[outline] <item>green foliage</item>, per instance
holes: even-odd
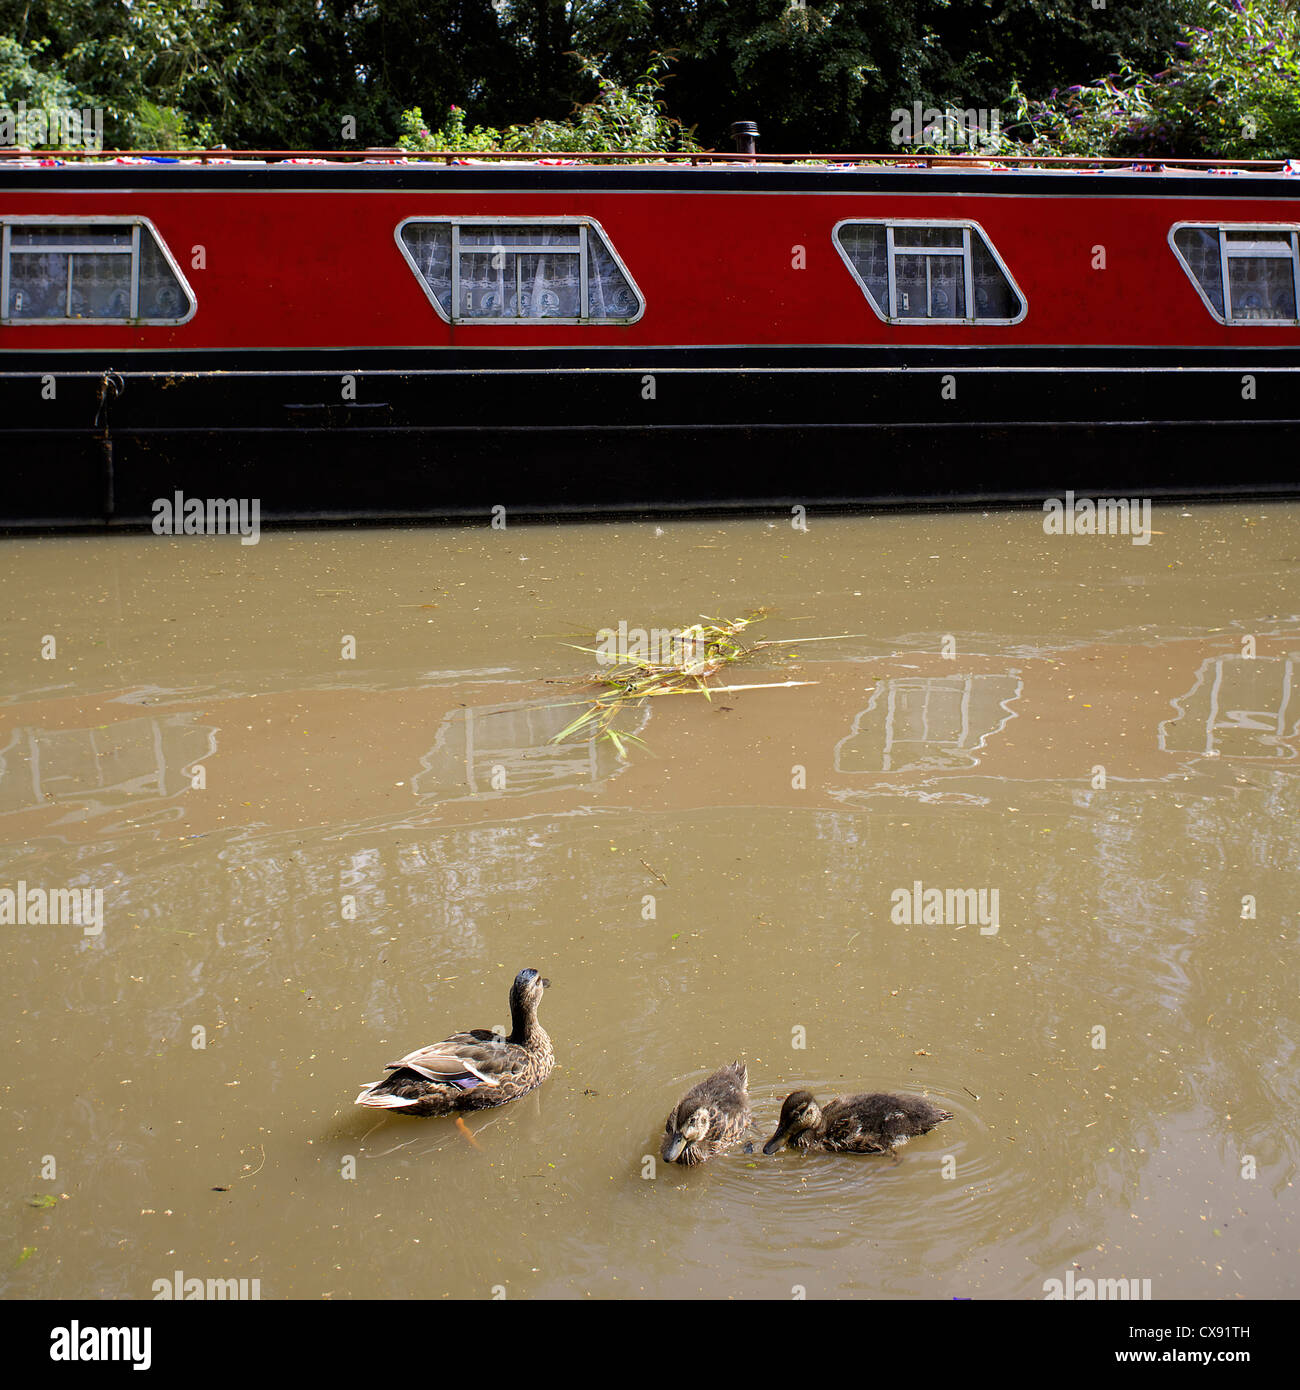
[[[504,134],[504,148],[522,151],[588,152],[649,150],[690,152],[701,149],[692,132],[684,129],[679,121],[667,115],[662,74],[671,62],[664,54],[654,54],[648,67],[632,85],[624,85],[608,77],[592,59],[580,58],[583,73],[597,83],[598,97],[578,107],[566,121],[538,120],[527,126],[513,126]]]
[[[410,151],[486,152],[502,150],[502,136],[500,130],[477,126],[466,130],[466,112],[453,104],[444,123],[435,133],[429,129],[420,106],[403,111],[400,121],[401,134],[395,143],[399,149]]]
[[[332,78],[327,53],[336,36],[328,0],[210,0],[197,6],[189,0],[0,0],[0,29],[30,48],[42,44],[43,65],[89,96],[84,103],[104,108],[106,144],[146,149],[160,142],[183,143],[187,132],[198,135],[205,120],[214,135],[218,130],[232,143],[255,142],[275,131],[274,144],[291,143],[306,113],[329,105],[318,99],[320,82]]]
[[[1111,0],[1106,9],[1095,9],[1091,0],[798,0],[658,0],[653,43],[680,51],[673,90],[673,112],[698,128],[708,142],[723,142],[731,120],[750,119],[759,123],[764,150],[867,152],[889,150],[895,108],[1000,108],[1012,78],[1037,97],[1065,83],[1089,80],[1113,67],[1116,53],[1136,63],[1156,63],[1170,50],[1179,20],[1199,0],[1166,0],[1160,5],[1133,5]]]
[[[79,107],[88,104],[75,86],[56,68],[47,64],[43,53],[49,43],[39,39],[25,45],[12,37],[0,34],[0,105],[16,108],[19,102],[24,102],[28,108]]]
[[[447,120],[437,132],[429,131],[419,106],[403,113],[401,120],[402,133],[396,142],[399,148],[415,151],[557,153],[588,153],[649,150],[690,152],[701,148],[692,135],[666,114],[662,75],[670,60],[656,53],[649,67],[631,87],[606,77],[594,59],[580,58],[583,71],[598,84],[597,98],[577,107],[567,121],[537,120],[527,125],[512,125],[503,130],[477,126],[467,130],[465,111],[451,105]]]
[[[682,0],[680,113],[706,133],[711,142],[722,144],[732,120],[757,121],[765,149],[818,151],[886,148],[892,106],[929,94],[921,74],[926,64],[928,31],[919,14],[926,6],[897,4],[890,0],[833,0],[824,4],[795,4],[788,0],[703,0],[697,8]]]
[[[141,101],[134,115],[133,123],[135,136],[140,148],[173,149],[182,148],[190,143],[188,135],[189,119],[184,113],[171,106],[159,106],[146,99]]]
[[[1177,42],[1170,66],[1154,74],[1143,73],[1125,61],[1118,71],[1090,85],[1077,86],[1035,102],[1014,84],[1015,133],[1026,140],[1030,152],[1087,155],[1128,155],[1133,154],[1276,159],[1300,155],[1300,19],[1293,4],[1277,0],[1206,0],[1203,24],[1191,25]]]
[[[897,108],[1001,109],[1003,129],[1040,151],[1265,155],[1298,153],[1296,7],[1292,0],[1165,0],[1159,5],[1067,0],[363,0],[0,0],[0,102],[104,108],[106,144],[140,148],[222,141],[241,148],[357,148],[386,144],[400,131],[402,148],[570,153],[648,148],[728,147],[731,121],[756,120],[764,151],[868,151],[888,149]],[[420,110],[448,113],[435,131]]]

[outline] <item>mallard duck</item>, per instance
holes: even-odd
[[[867,1093],[834,1098],[821,1107],[807,1090],[798,1090],[785,1097],[776,1131],[763,1147],[764,1154],[772,1155],[785,1145],[804,1151],[817,1150],[836,1152],[878,1153],[892,1152],[909,1138],[926,1133],[952,1115],[923,1097],[879,1093]]]
[[[438,1116],[502,1105],[543,1084],[553,1068],[554,1054],[550,1038],[537,1020],[537,1009],[543,991],[551,983],[533,969],[522,969],[515,979],[509,995],[512,1029],[508,1038],[484,1029],[468,1030],[406,1055],[399,1062],[386,1065],[390,1075],[384,1080],[365,1086],[356,1098],[356,1104],[416,1116]]]
[[[751,1112],[747,1088],[747,1068],[744,1062],[736,1061],[720,1069],[691,1089],[667,1117],[662,1153],[664,1160],[689,1165],[698,1164],[734,1145],[743,1137],[749,1125]]]

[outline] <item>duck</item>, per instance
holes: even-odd
[[[413,1052],[386,1066],[390,1076],[364,1086],[354,1104],[414,1116],[440,1116],[504,1105],[543,1084],[555,1066],[551,1040],[537,1019],[538,1003],[551,982],[534,969],[521,969],[510,988],[509,1001],[512,1028],[508,1037],[482,1028],[461,1032]]]
[[[699,1164],[731,1147],[743,1138],[750,1124],[751,1112],[747,1088],[747,1065],[741,1061],[735,1061],[721,1068],[692,1088],[669,1114],[666,1120],[662,1156],[665,1161],[691,1166]]]
[[[795,1090],[784,1099],[776,1131],[763,1147],[763,1154],[771,1156],[785,1145],[806,1152],[814,1150],[859,1153],[892,1153],[911,1137],[923,1135],[953,1115],[925,1098],[887,1093],[863,1093],[834,1098],[820,1106],[809,1090]]]

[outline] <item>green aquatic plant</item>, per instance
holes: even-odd
[[[613,629],[600,629],[611,636],[596,647],[569,645],[615,668],[600,674],[594,682],[604,687],[601,693],[580,703],[586,706],[574,720],[550,740],[555,744],[578,733],[608,740],[622,759],[628,743],[645,744],[640,737],[615,726],[627,709],[641,709],[648,698],[669,695],[703,695],[706,700],[719,693],[811,685],[818,682],[798,680],[718,685],[709,683],[722,672],[762,649],[837,638],[813,638],[751,642],[742,641],[743,632],[766,615],[762,609],[729,621],[706,618],[688,627],[654,634],[661,640],[653,642],[632,643],[632,650],[620,650]]]

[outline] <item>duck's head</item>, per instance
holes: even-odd
[[[808,1129],[817,1127],[821,1120],[821,1112],[814,1097],[808,1091],[797,1091],[787,1096],[783,1103],[779,1121],[776,1131],[763,1147],[763,1153],[770,1156]]]
[[[516,977],[511,990],[510,1001],[512,1010],[516,1009],[531,1013],[535,1011],[545,989],[550,986],[550,981],[541,977],[537,970],[525,967]]]
[[[709,1111],[702,1107],[683,1117],[679,1112],[671,1115],[666,1125],[662,1156],[666,1162],[676,1162],[688,1145],[701,1141],[707,1136],[710,1125]]]

